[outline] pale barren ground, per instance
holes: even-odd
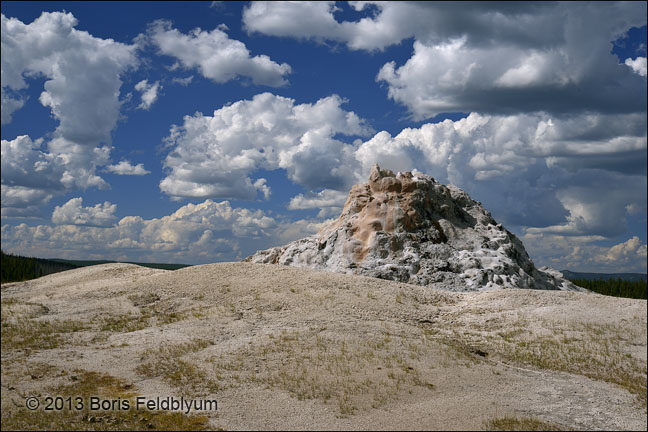
[[[106,264],[59,273],[32,281],[2,285],[2,427],[6,428],[153,429],[177,426],[227,429],[484,429],[497,418],[536,419],[544,426],[571,429],[646,430],[646,301],[571,292],[508,290],[473,293],[454,293],[387,281],[272,265],[223,263],[166,271],[125,264]],[[188,416],[146,412],[28,412],[23,398],[58,394],[120,398],[167,396],[218,400],[218,411]]]

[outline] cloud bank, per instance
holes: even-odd
[[[293,197],[288,208],[292,210],[322,208],[321,216],[332,216],[343,204],[345,194],[352,184],[365,181],[374,163],[398,171],[418,170],[435,176],[440,182],[457,184],[489,205],[503,222],[566,235],[588,235],[594,232],[616,235],[626,228],[627,208],[646,208],[644,189],[631,186],[646,183],[646,120],[643,114],[592,114],[564,117],[546,114],[492,115],[471,114],[462,120],[425,124],[418,128],[407,128],[394,136],[383,130],[365,141],[353,137],[367,135],[370,131],[361,118],[341,108],[342,100],[336,96],[321,99],[314,104],[296,105],[293,100],[266,93],[216,110],[213,116],[187,116],[182,126],[172,128],[168,140],[171,146],[164,165],[171,171],[160,184],[162,191],[174,197],[254,199],[259,187],[252,182],[252,174],[258,170],[285,169],[290,179],[310,192]],[[348,135],[347,142],[332,137],[337,135]]]
[[[556,114],[587,110],[607,113],[646,110],[646,81],[632,71],[641,74],[641,59],[627,63],[630,67],[623,67],[610,52],[610,42],[621,37],[630,27],[646,25],[646,3],[606,3],[593,6],[586,3],[479,3],[473,4],[438,2],[351,2],[350,6],[367,16],[355,21],[337,21],[335,2],[253,2],[244,10],[243,21],[248,33],[338,42],[353,50],[379,51],[413,37],[413,55],[402,66],[390,61],[378,71],[376,80],[387,85],[389,98],[406,106],[416,120],[423,120],[445,112],[475,112],[497,114],[544,111]]]
[[[351,136],[368,134],[371,130],[356,114],[342,109],[343,99],[335,95],[321,99],[313,104],[295,104],[295,100],[263,92],[249,100],[239,101],[214,111],[212,117],[198,113],[192,116],[185,116],[183,125],[172,127],[167,141],[171,149],[163,164],[169,173],[160,183],[160,189],[170,196],[180,198],[227,198],[254,199],[261,185],[252,182],[251,174],[258,169],[286,169],[290,179],[294,182],[312,189],[323,187],[343,189],[353,184],[356,179],[356,165],[354,161],[352,147],[335,138],[337,134]]]
[[[44,12],[33,23],[25,24],[18,19],[2,17],[2,54],[1,69],[3,96],[2,100],[3,122],[11,121],[11,114],[21,106],[21,101],[7,96],[8,92],[19,92],[29,86],[26,77],[45,76],[44,90],[39,97],[40,104],[50,109],[58,124],[51,140],[46,143],[46,149],[34,148],[32,140],[28,135],[11,140],[3,140],[2,203],[2,215],[27,215],[49,200],[56,191],[93,187],[107,188],[108,184],[96,173],[96,168],[109,162],[111,147],[111,132],[116,126],[120,109],[121,74],[137,65],[134,47],[106,39],[96,38],[84,31],[76,30],[77,21],[71,13]],[[5,172],[5,165],[11,168]]]
[[[271,217],[261,210],[234,208],[226,201],[219,203],[209,200],[196,204],[185,204],[172,214],[158,218],[147,219],[137,216],[127,216],[114,223],[116,206],[108,202],[90,207],[83,207],[81,198],[73,198],[61,207],[57,206],[52,216],[55,226],[45,225],[29,226],[25,223],[14,226],[2,225],[3,250],[32,256],[36,250],[39,256],[54,256],[72,259],[116,259],[158,262],[213,262],[217,260],[241,260],[258,245],[269,246],[277,242],[294,240],[319,227],[318,223],[303,221],[295,223]]]

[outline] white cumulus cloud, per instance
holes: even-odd
[[[348,187],[356,181],[356,162],[353,156],[353,146],[333,138],[336,134],[351,135],[366,135],[371,131],[356,114],[342,109],[343,100],[336,95],[320,99],[316,103],[296,105],[294,100],[266,93],[254,96],[252,100],[239,101],[214,111],[212,116],[201,115],[185,116],[183,125],[173,127],[167,140],[172,148],[163,165],[171,171],[160,183],[161,190],[172,197],[226,197],[246,199],[254,198],[260,186],[252,183],[250,175],[258,169],[285,169],[292,181],[310,188],[326,187],[336,189]]]
[[[646,111],[646,82],[631,71],[641,71],[641,59],[628,64],[632,69],[618,66],[618,60],[610,51],[610,44],[632,27],[646,25],[646,2],[610,2],[591,7],[586,3],[571,2],[543,3],[522,2],[510,3],[485,2],[468,6],[459,2],[350,2],[351,6],[365,16],[355,21],[338,21],[334,14],[338,8],[334,2],[258,2],[248,4],[243,13],[244,28],[251,33],[258,32],[266,35],[339,42],[354,50],[380,50],[413,37],[414,54],[402,66],[390,61],[378,71],[377,80],[387,85],[389,98],[406,106],[417,121],[446,112],[473,112],[503,114],[543,111],[559,114],[580,111],[619,112]]]
[[[1,71],[3,95],[3,121],[10,121],[10,115],[22,103],[8,97],[5,92],[19,92],[29,86],[28,76],[46,76],[44,89],[39,98],[40,104],[50,108],[53,116],[59,123],[45,149],[32,149],[23,137],[10,141],[3,141],[3,153],[8,147],[11,169],[2,171],[2,184],[3,196],[18,198],[19,202],[2,200],[3,214],[26,213],[25,209],[35,209],[56,190],[93,187],[106,188],[108,184],[95,173],[97,167],[107,164],[110,160],[111,134],[119,118],[120,104],[119,98],[121,83],[120,74],[137,65],[135,47],[106,39],[95,38],[87,32],[76,30],[77,21],[71,13],[44,12],[34,22],[26,24],[15,18],[1,17],[2,29]],[[35,175],[25,175],[34,169]],[[37,201],[28,202],[31,197]]]
[[[141,93],[141,98],[142,102],[138,106],[139,109],[149,110],[152,105],[158,98],[158,92],[161,88],[159,81],[157,81],[151,85],[146,79],[139,82],[135,85],[135,90]]]
[[[459,184],[465,181],[482,180],[509,175],[515,171],[523,170],[541,160],[552,166],[563,164],[572,168],[605,168],[612,171],[620,171],[619,162],[613,156],[618,153],[626,158],[622,171],[628,173],[632,169],[641,172],[641,168],[632,168],[632,161],[646,151],[646,117],[640,114],[614,115],[587,115],[564,118],[541,114],[526,114],[506,116],[489,116],[474,113],[463,119],[456,121],[446,120],[439,123],[427,123],[418,128],[406,128],[393,138],[388,132],[382,131],[358,147],[355,156],[362,164],[364,171],[368,171],[373,163],[388,165],[395,170],[410,170],[413,166],[422,171],[431,172],[445,180]],[[604,157],[609,159],[607,166],[598,159]]]
[[[640,114],[612,115],[586,115],[564,118],[542,114],[527,114],[507,116],[486,116],[473,113],[461,120],[425,124],[418,128],[407,128],[394,137],[383,131],[359,145],[354,155],[361,165],[364,179],[374,163],[396,171],[409,171],[414,168],[433,176],[440,182],[457,184],[481,202],[505,223],[572,235],[590,234],[595,231],[614,236],[626,227],[626,208],[645,208],[646,158],[646,117]]]
[[[133,175],[140,176],[150,174],[150,172],[144,168],[143,163],[140,163],[136,165],[132,165],[130,162],[122,160],[117,164],[107,166],[106,169],[109,172],[119,175]]]
[[[40,208],[52,199],[54,193],[38,188],[33,188],[22,186],[10,186],[1,185],[2,217],[19,217],[23,218],[36,217],[39,213]]]
[[[646,272],[647,264],[647,245],[642,243],[638,237],[634,236],[623,242],[607,246],[600,244],[605,239],[599,236],[565,236],[554,234],[537,234],[527,233],[522,238],[527,249],[534,259],[537,265],[548,265],[555,268],[586,272],[607,272],[611,273],[624,272]]]
[[[254,188],[258,190],[263,194],[264,198],[264,199],[268,200],[270,198],[271,194],[271,188],[267,185],[267,181],[265,178],[261,178],[259,179],[253,183]]]
[[[66,188],[61,181],[65,172],[65,159],[60,155],[56,155],[40,150],[42,140],[32,141],[29,136],[24,135],[12,140],[1,140],[2,206],[2,216],[28,216],[38,214],[38,208],[48,202],[54,194]]]
[[[334,16],[335,12],[339,10],[334,1],[302,2],[280,1],[260,1],[250,3],[244,10],[243,19],[245,29],[250,33],[258,32],[266,35],[284,37],[294,37],[302,39],[313,39],[321,42],[329,40],[345,43],[352,49],[381,50],[390,45],[397,44],[402,40],[413,36],[425,26],[430,16],[429,9],[414,2],[349,2],[356,11],[362,11],[374,5],[379,11],[355,22],[338,22]]]
[[[332,13],[336,10],[335,3],[331,1],[311,2],[296,2],[278,1],[276,2],[254,2],[244,9],[243,20],[245,28],[250,32],[258,32],[273,36],[292,36],[300,38],[333,39],[344,39],[340,24],[335,19]]]
[[[158,48],[160,54],[167,55],[175,58],[187,69],[197,68],[203,76],[218,83],[224,83],[235,79],[240,76],[250,78],[254,84],[278,87],[288,83],[283,77],[291,72],[290,66],[286,63],[279,64],[273,61],[266,55],[251,56],[250,52],[242,42],[230,39],[224,29],[218,28],[211,31],[204,31],[198,28],[193,30],[188,34],[184,34],[173,28],[169,21],[157,21],[150,26],[148,34],[151,40]]]
[[[76,225],[100,227],[109,227],[115,222],[116,218],[115,213],[117,206],[106,201],[102,204],[97,204],[92,207],[83,207],[83,198],[80,197],[71,199],[66,203],[61,206],[56,206],[52,214],[52,223],[59,225]]]
[[[597,257],[600,260],[615,264],[620,262],[625,263],[631,261],[643,260],[645,264],[647,256],[647,245],[642,243],[637,236],[634,236],[625,242],[612,246],[604,256]]]
[[[213,116],[186,116],[183,125],[173,127],[169,136],[170,152],[164,161],[169,174],[160,183],[161,190],[173,197],[228,197],[254,199],[260,188],[250,180],[257,170],[284,169],[290,180],[304,187],[308,192],[292,198],[288,209],[321,209],[319,217],[330,217],[339,211],[346,193],[352,184],[365,181],[373,163],[397,171],[418,170],[432,175],[441,182],[456,184],[481,201],[504,223],[570,235],[584,235],[597,231],[610,237],[626,227],[627,208],[645,209],[645,193],[631,185],[645,184],[646,118],[641,114],[588,114],[563,117],[543,113],[508,115],[482,115],[474,113],[460,120],[425,124],[418,128],[405,128],[396,137],[383,130],[365,141],[357,139],[351,143],[341,141],[339,135],[368,135],[369,129],[358,116],[341,108],[342,100],[336,96],[320,99],[317,103],[297,105],[293,100],[265,93],[216,110]],[[610,205],[597,204],[597,197],[606,196]]]
[[[12,113],[23,107],[25,100],[18,98],[13,98],[7,94],[8,90],[2,87],[1,92],[1,103],[0,124],[7,124],[11,123],[12,119]]]
[[[633,71],[641,76],[646,77],[647,75],[647,61],[646,57],[638,57],[633,60],[632,58],[627,58],[625,61],[625,65],[629,66]]]
[[[325,189],[317,193],[299,194],[292,198],[287,208],[293,210],[314,209],[320,209],[319,217],[336,216],[340,214],[347,197],[347,192],[328,189]]]
[[[126,216],[117,221],[114,215],[117,206],[108,202],[90,207],[83,207],[81,198],[74,198],[54,210],[52,221],[57,225],[45,225],[29,226],[25,224],[2,226],[2,237],[3,249],[28,255],[55,256],[72,259],[110,257],[139,261],[166,262],[213,262],[217,260],[239,260],[261,248],[279,244],[286,238],[293,239],[292,235],[307,233],[317,229],[318,224],[311,224],[304,221],[296,224],[276,220],[259,210],[232,207],[228,201],[216,202],[209,200],[196,204],[186,204],[171,214],[159,218],[145,219],[139,216]]]
[[[645,82],[625,68],[619,67],[616,59],[609,52],[609,41],[598,37],[590,43],[598,42],[599,46],[589,46],[583,43],[576,47],[566,46],[560,49],[553,48],[544,50],[504,45],[498,46],[471,45],[466,36],[436,44],[428,44],[418,41],[414,42],[414,55],[404,64],[398,67],[395,62],[386,63],[378,73],[377,80],[387,84],[389,97],[407,107],[415,119],[420,120],[446,112],[475,112],[501,114],[513,112],[528,112],[543,111],[558,114],[586,111],[613,112],[641,111],[645,106],[645,99],[636,95],[646,89]],[[585,52],[590,53],[599,53],[583,59]],[[618,86],[617,81],[625,81],[624,86]]]

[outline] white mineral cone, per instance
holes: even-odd
[[[285,245],[258,252],[244,260],[255,263],[272,263],[381,278],[457,291],[468,291],[512,288],[582,290],[562,277],[561,273],[549,268],[536,269],[518,238],[495,221],[479,202],[474,201],[462,190],[452,185],[442,185],[429,176],[407,172],[395,174],[374,165],[367,184],[359,184],[352,187],[341,215],[336,221],[322,228],[318,234]]]

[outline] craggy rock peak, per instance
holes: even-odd
[[[519,239],[496,222],[480,203],[473,200],[462,190],[452,185],[442,185],[433,178],[418,172],[393,173],[376,165],[371,170],[368,184],[353,185],[341,215],[337,220],[322,228],[318,234],[285,245],[258,252],[244,260],[255,263],[272,263],[381,278],[457,291],[469,291],[514,288],[580,290],[558,272],[548,268],[536,269]]]

